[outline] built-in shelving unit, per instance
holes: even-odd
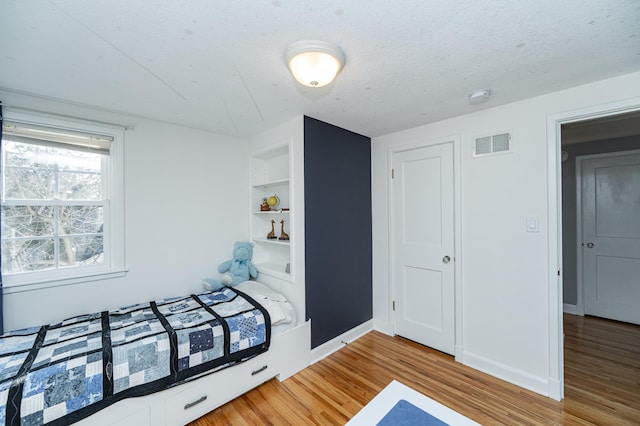
[[[260,273],[292,282],[291,273],[291,240],[282,239],[282,229],[290,235],[293,215],[291,211],[290,153],[288,143],[283,145],[267,148],[257,152],[251,156],[251,234],[252,240],[255,244],[253,261]],[[279,203],[268,211],[261,210],[262,201],[274,195],[279,199]],[[268,234],[273,230],[274,238],[268,238]]]

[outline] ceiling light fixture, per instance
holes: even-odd
[[[471,105],[475,105],[483,103],[488,101],[491,95],[491,90],[489,89],[481,89],[473,91],[469,95],[469,104]]]
[[[295,79],[300,83],[309,87],[321,87],[331,83],[337,74],[344,65],[345,60],[344,53],[337,47],[333,45],[322,41],[312,40],[303,40],[294,43],[288,47],[285,53],[285,60]]]

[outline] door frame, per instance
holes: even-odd
[[[640,110],[640,96],[615,102],[587,107],[555,114],[547,115],[547,149],[548,191],[548,288],[549,336],[549,367],[548,396],[559,401],[564,398],[564,361],[563,306],[562,249],[562,185],[561,162],[561,124],[583,121]]]
[[[580,242],[584,240],[583,236],[582,215],[582,167],[583,161],[593,159],[640,154],[640,149],[634,150],[618,151],[576,156],[576,167],[575,171],[576,175],[576,237],[577,241],[576,248],[577,252],[576,263],[576,274],[577,296],[576,313],[581,316],[585,315],[584,291],[583,258],[584,253]]]
[[[432,139],[422,140],[392,147],[387,149],[387,200],[392,200],[392,179],[393,155],[401,152],[448,143],[452,143],[453,153],[454,205],[454,249],[453,253],[454,265],[454,355],[456,361],[462,362],[463,346],[462,320],[463,316],[462,307],[462,244],[461,231],[462,227],[461,208],[461,179],[460,134]],[[394,213],[393,207],[389,201],[388,206],[388,220],[389,238],[388,243],[389,255],[388,260],[389,304],[388,308],[391,315],[391,327],[395,335],[395,316],[393,308],[396,292],[396,284],[393,269],[395,262],[395,250],[392,243],[394,239],[393,233]]]

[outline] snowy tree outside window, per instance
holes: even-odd
[[[69,270],[83,270],[90,269],[102,271],[113,269],[114,264],[110,258],[110,226],[109,219],[112,215],[110,195],[110,172],[113,137],[31,125],[17,124],[4,121],[2,140],[2,190],[1,223],[2,275],[6,276],[53,272],[62,272],[66,278]]]

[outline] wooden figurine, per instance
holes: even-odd
[[[275,233],[274,228],[275,220],[271,220],[271,230],[267,235],[267,239],[275,239],[277,238]]]
[[[289,234],[287,234],[284,230],[284,220],[282,220],[280,221],[281,225],[281,235],[279,238],[279,240],[289,240]]]
[[[271,210],[266,198],[263,198],[260,207],[260,211],[269,211]]]

